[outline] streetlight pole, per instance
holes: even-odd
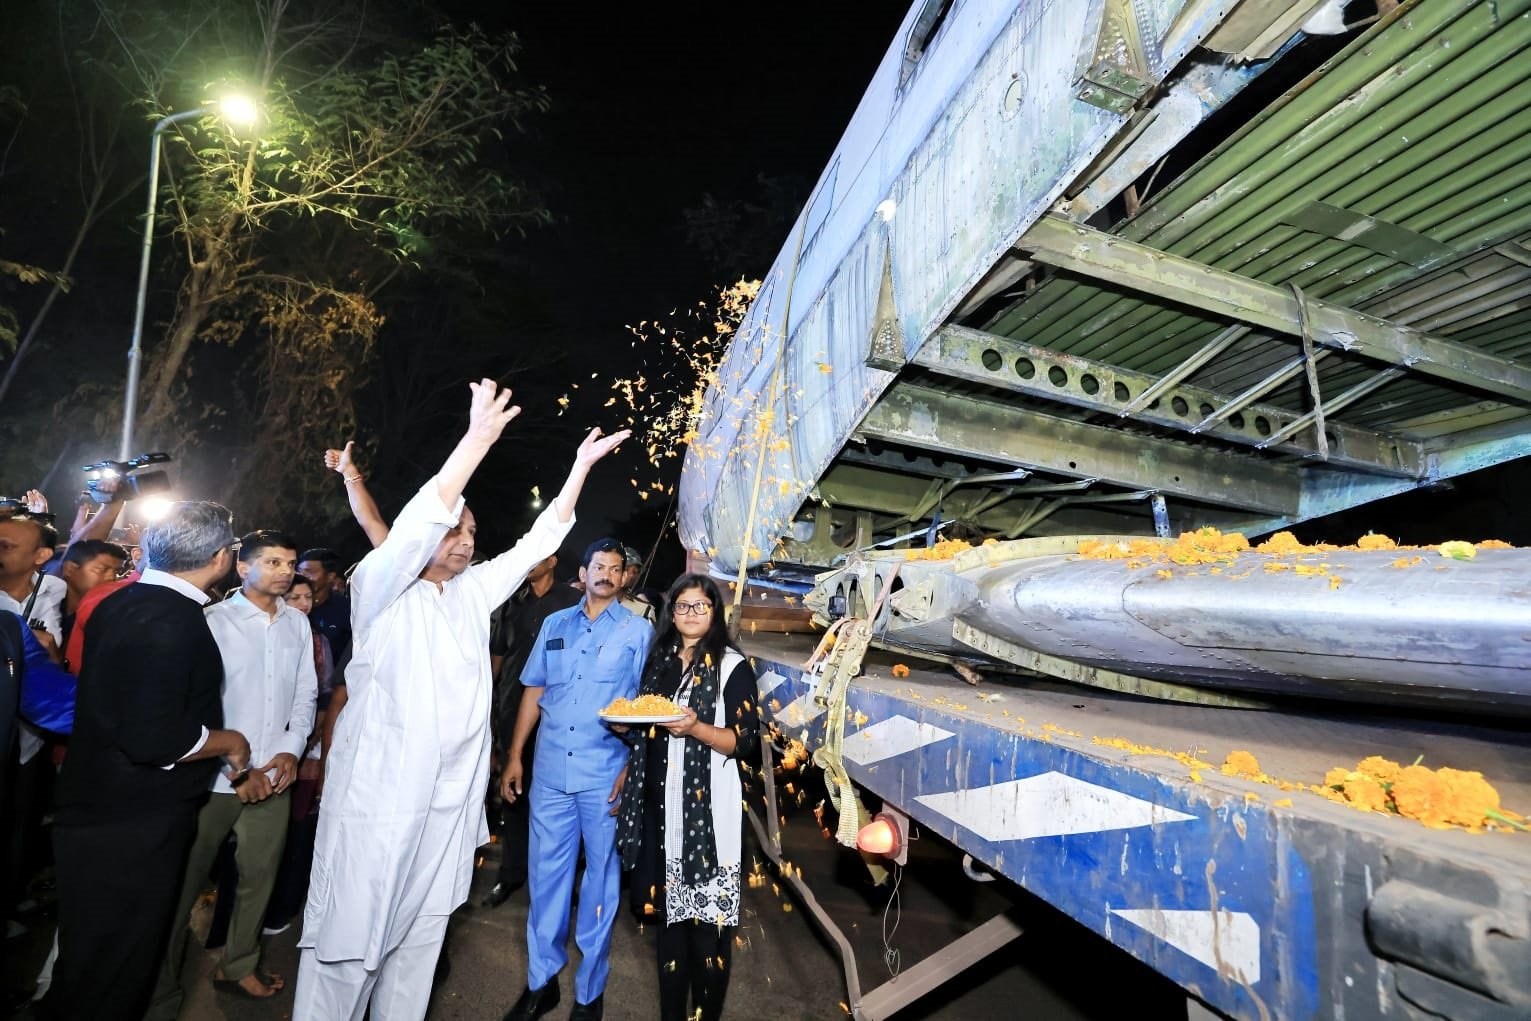
[[[134,430],[142,355],[142,331],[145,312],[153,235],[157,205],[157,189],[163,133],[177,123],[202,116],[209,112],[209,108],[201,107],[164,117],[156,123],[151,135],[151,154],[148,179],[148,194],[132,338],[129,352],[122,435],[118,458],[125,461],[133,457]]]

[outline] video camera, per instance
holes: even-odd
[[[81,468],[88,474],[87,486],[90,496],[96,503],[104,505],[165,492],[170,489],[170,479],[165,471],[138,472],[147,465],[171,462],[169,453],[155,452],[140,455],[127,461],[104,460]],[[115,491],[102,491],[101,483],[114,479],[122,480]]]

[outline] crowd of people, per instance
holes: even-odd
[[[7,908],[16,907],[50,865],[57,896],[57,934],[27,1012],[38,1019],[178,1018],[193,974],[186,963],[192,909],[208,889],[218,890],[209,943],[224,947],[213,983],[230,994],[262,999],[291,996],[285,1010],[300,1021],[423,1018],[453,912],[466,902],[478,850],[490,842],[485,803],[499,820],[500,868],[482,907],[493,908],[527,887],[526,978],[505,1019],[532,1021],[557,1007],[571,928],[581,956],[572,983],[574,1021],[600,1019],[625,869],[633,915],[655,928],[661,1018],[720,1018],[741,902],[744,770],[760,739],[750,663],[730,644],[718,588],[706,575],[684,574],[662,596],[639,588],[642,554],[612,538],[590,544],[571,583],[556,580],[557,560],[588,472],[629,435],[593,430],[582,442],[560,492],[511,550],[481,558],[463,489],[518,410],[491,380],[472,383],[468,427],[449,457],[390,523],[380,515],[349,445],[326,454],[373,549],[347,577],[341,557],[272,528],[237,536],[230,511],[214,502],[179,502],[140,533],[115,531],[121,501],[81,514],[62,537],[37,491],[0,508],[0,790],[7,806]],[[603,706],[642,694],[666,695],[681,709],[667,723],[630,728],[602,720]],[[262,966],[263,940],[298,924],[299,970],[292,983]]]

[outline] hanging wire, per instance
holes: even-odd
[[[891,978],[896,978],[901,970],[900,950],[891,944],[901,920],[901,905],[899,889],[904,868],[896,864],[893,866],[894,878],[893,887],[884,911],[882,925],[883,957]],[[890,913],[892,918],[890,927]]]

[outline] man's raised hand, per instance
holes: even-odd
[[[497,441],[506,425],[520,413],[521,407],[509,404],[512,391],[508,388],[500,388],[492,379],[484,378],[479,383],[469,383],[472,396],[468,436],[487,445]]]
[[[605,437],[600,428],[596,427],[590,431],[581,444],[576,457],[576,463],[587,469],[608,454],[616,447],[630,437],[631,429],[624,429]]]
[[[354,440],[347,441],[343,449],[326,449],[324,453],[324,463],[327,468],[336,472],[344,477],[348,477],[357,472],[353,458]]]

